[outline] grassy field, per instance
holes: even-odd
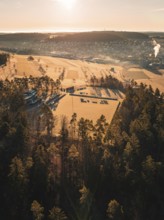
[[[162,71],[160,76],[160,74],[156,74],[150,71],[144,69],[131,67],[128,69],[120,65],[103,64],[91,63],[85,61],[79,60],[71,60],[60,58],[49,57],[43,56],[33,56],[34,60],[28,61],[28,56],[18,55],[13,55],[7,65],[7,66],[0,68],[0,79],[7,79],[11,80],[15,77],[28,77],[31,75],[35,77],[46,75],[56,80],[64,70],[64,79],[62,82],[62,87],[66,87],[75,86],[75,87],[88,85],[90,78],[94,76],[98,78],[103,77],[101,76],[111,75],[116,78],[123,82],[133,79],[139,83],[144,83],[148,85],[151,85],[153,89],[159,88],[161,92],[164,92],[164,75]],[[78,118],[82,117],[90,119],[95,122],[102,114],[106,117],[109,123],[110,123],[117,108],[119,103],[123,100],[124,96],[120,91],[111,90],[105,89],[92,88],[90,87],[85,90],[76,92],[78,95],[80,92],[87,93],[92,96],[93,95],[101,97],[101,98],[106,97],[117,99],[116,101],[112,100],[108,100],[108,104],[101,104],[99,100],[91,98],[87,98],[87,102],[82,102],[80,97],[71,96],[67,94],[60,102],[57,108],[54,113],[58,118],[59,122],[62,115],[66,115],[69,120],[74,112],[77,112]],[[111,68],[114,68],[114,71],[111,71]]]
[[[57,117],[57,124],[56,129],[59,130],[60,128],[61,120],[63,116],[66,116],[69,122],[71,119],[71,115],[72,117],[73,113],[77,113],[77,119],[80,119],[81,117],[86,118],[91,120],[95,123],[98,118],[102,115],[104,115],[109,123],[110,123],[117,108],[119,104],[119,101],[108,100],[107,103],[109,104],[100,104],[101,100],[102,99],[86,98],[85,99],[86,102],[81,102],[81,97],[72,96],[68,94],[60,101],[60,102],[56,110],[53,115]]]
[[[133,79],[139,83],[144,83],[153,87],[153,89],[159,88],[164,93],[164,70],[159,70],[160,74],[156,74],[150,71],[140,68],[135,67],[130,67],[127,69],[120,65],[102,64],[92,63],[80,60],[70,60],[62,58],[58,58],[42,56],[34,56],[34,61],[27,61],[28,56],[22,55],[18,55],[14,54],[11,58],[6,67],[0,67],[0,79],[7,79],[11,80],[15,77],[22,77],[26,76],[28,77],[31,75],[37,77],[41,76],[46,75],[50,77],[55,80],[56,80],[64,70],[65,76],[63,83],[62,81],[63,86],[72,86],[74,82],[76,86],[77,85],[84,85],[88,83],[91,77],[95,76],[95,77],[99,78],[103,76],[104,77],[107,75],[111,75],[119,80],[123,82],[129,80]],[[114,68],[114,72],[111,71],[111,68]],[[43,71],[40,70],[40,66],[41,67]]]
[[[77,85],[83,85],[89,82],[90,78],[94,76],[98,78],[103,76],[104,77],[107,75],[111,75],[123,82],[127,80],[135,79],[139,84],[142,82],[152,86],[154,89],[159,88],[164,93],[164,71],[159,69],[160,74],[156,74],[150,71],[140,68],[135,67],[130,67],[127,69],[120,65],[117,65],[92,63],[80,60],[70,60],[62,58],[58,58],[42,56],[34,56],[34,61],[27,61],[28,56],[22,55],[15,55],[10,59],[10,61],[6,67],[0,68],[0,79],[13,79],[13,77],[22,77],[27,76],[27,77],[31,75],[37,77],[44,75],[46,75],[56,80],[64,70],[65,72],[65,78],[63,82],[62,81],[63,85],[71,86],[74,79]],[[111,72],[111,68],[114,68],[115,72]],[[45,71],[43,72],[39,70],[40,67]]]
[[[89,119],[93,121],[93,123],[96,123],[97,119],[102,115],[104,115],[109,123],[110,123],[119,105],[123,100],[124,96],[124,94],[117,90],[113,90],[101,88],[87,87],[86,89],[74,92],[75,95],[73,95],[67,94],[60,102],[56,109],[53,113],[57,120],[57,123],[56,130],[59,131],[61,127],[61,121],[64,115],[65,116],[66,116],[68,121],[72,120],[70,119],[74,112],[75,114],[76,112],[78,121],[81,117]],[[114,99],[116,100],[111,100]]]
[[[134,80],[143,79],[149,79],[149,77],[145,74],[143,70],[140,70],[136,68],[132,68],[128,69],[128,71],[126,73],[126,78],[132,79],[133,77]]]
[[[39,66],[37,62],[35,61],[28,61],[27,58],[28,57],[18,56],[17,55],[16,60],[15,67],[17,71],[17,73],[19,76],[23,76],[21,75],[29,77],[31,75],[35,77],[41,76],[40,75],[40,71],[39,73],[38,66]]]
[[[152,72],[149,70],[138,68],[130,68],[128,69],[124,69],[122,73],[120,74],[120,78],[122,78],[124,80],[130,80],[134,79],[138,84],[143,83],[149,86],[150,84],[154,90],[157,88],[162,92],[164,92],[164,72],[163,70],[159,70],[159,72],[162,74],[156,74]]]
[[[162,71],[160,76],[160,74],[155,74],[147,70],[135,67],[126,68],[120,65],[120,66],[104,64],[90,63],[85,61],[79,60],[71,60],[60,58],[49,57],[43,56],[33,56],[34,60],[28,61],[28,56],[19,55],[15,55],[11,57],[10,62],[8,62],[7,66],[0,68],[0,79],[7,79],[11,80],[15,77],[28,77],[31,75],[35,77],[40,77],[46,75],[55,80],[58,79],[62,72],[64,71],[64,79],[62,82],[62,87],[66,88],[74,85],[77,89],[80,85],[87,88],[84,90],[76,91],[75,94],[79,96],[72,96],[68,94],[62,99],[61,99],[53,113],[57,120],[57,124],[55,127],[55,132],[56,134],[60,131],[61,121],[64,115],[66,116],[69,122],[73,113],[77,113],[77,119],[80,119],[82,117],[87,118],[91,120],[95,123],[98,118],[103,114],[106,118],[109,124],[110,123],[119,105],[124,99],[124,94],[117,90],[110,90],[110,89],[87,87],[91,77],[95,76],[96,78],[104,77],[107,75],[111,75],[119,80],[123,82],[133,79],[139,83],[144,83],[148,85],[151,85],[153,89],[159,88],[164,93],[164,75]],[[105,103],[102,102],[103,98],[112,98]],[[83,95],[87,95],[88,97],[83,98]],[[110,70],[114,67],[114,72]],[[42,70],[41,72],[40,67]]]

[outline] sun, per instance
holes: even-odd
[[[64,7],[68,9],[72,9],[74,7],[76,0],[60,0],[60,1]]]

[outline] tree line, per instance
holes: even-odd
[[[90,85],[92,86],[96,86],[96,87],[100,86],[104,88],[116,89],[121,91],[125,92],[125,89],[122,83],[123,82],[121,82],[117,79],[116,78],[111,76],[112,75],[106,75],[105,77],[103,76],[99,78],[98,78],[95,76],[91,76],[90,81]]]

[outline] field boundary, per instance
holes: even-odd
[[[80,97],[89,98],[100,99],[111,100],[118,101],[118,99],[116,98],[103,97],[93,96],[88,95],[76,94],[68,94],[71,96],[75,96]]]

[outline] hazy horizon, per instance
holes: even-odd
[[[0,5],[1,9],[0,22],[0,32],[62,32],[85,31],[83,30],[92,31],[96,30],[101,31],[105,30],[114,31],[119,31],[152,32],[164,32],[164,2],[161,0],[147,0],[143,1],[127,0],[122,1],[120,0],[111,1],[107,0],[73,0],[34,0],[36,1],[15,0],[11,1],[7,0],[1,0]]]
[[[21,30],[9,31],[11,30],[5,31],[0,31],[0,34],[7,34],[24,33],[44,33],[42,34],[51,33],[74,33],[91,32],[109,32],[107,31],[112,32],[132,32],[136,33],[134,32],[143,33],[164,33],[164,31],[160,31],[144,30],[146,31],[142,30],[102,30],[90,29],[92,30],[88,29],[89,30],[85,29],[81,29],[83,30],[77,29],[71,29],[73,30],[69,29],[68,30],[66,29],[58,29],[56,30]]]

